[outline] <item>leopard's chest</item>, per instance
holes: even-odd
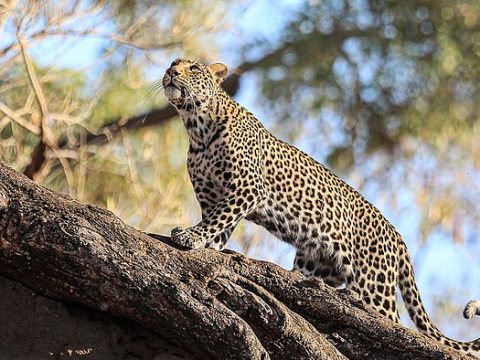
[[[223,159],[216,154],[209,151],[195,152],[189,151],[187,162],[187,167],[190,178],[195,191],[197,194],[201,192],[209,192],[222,193],[224,188],[223,178],[223,174],[225,170],[225,165]]]

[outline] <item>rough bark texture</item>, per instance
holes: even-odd
[[[128,226],[108,211],[86,205],[37,185],[18,173],[0,164],[0,274],[22,283],[36,292],[61,301],[78,304],[135,322],[150,330],[162,338],[190,351],[196,358],[205,359],[459,359],[468,357],[443,346],[428,338],[382,318],[350,296],[329,287],[318,280],[306,280],[301,274],[288,271],[270,263],[249,259],[234,252],[219,252],[207,249],[186,251],[173,247],[166,238],[150,236]]]

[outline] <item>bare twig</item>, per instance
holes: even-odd
[[[41,115],[40,138],[39,142],[32,153],[30,162],[23,173],[28,177],[32,179],[35,174],[42,166],[45,161],[45,153],[47,146],[51,146],[52,142],[51,143],[47,127],[47,124],[49,113],[47,102],[42,88],[34,70],[33,63],[29,55],[26,42],[23,36],[19,33],[17,33],[17,37],[27,72],[29,81],[35,94],[40,109]]]
[[[3,30],[3,26],[5,23],[12,9],[16,6],[17,0],[2,0],[4,1],[0,1],[0,39],[2,36]]]
[[[27,71],[30,83],[35,93],[41,112],[43,120],[42,125],[42,130],[44,130],[45,122],[48,118],[48,114],[49,114],[47,102],[41,86],[34,69],[32,60],[28,53],[26,41],[22,35],[18,34],[18,41],[20,45],[24,61]]]
[[[150,44],[146,43],[137,43],[122,36],[117,35],[113,34],[106,34],[97,32],[95,29],[89,29],[81,31],[75,30],[67,29],[65,30],[52,30],[44,32],[48,35],[53,36],[60,36],[89,37],[94,37],[104,39],[109,41],[116,42],[125,46],[133,47],[142,50],[155,50],[171,48],[177,46],[181,45],[181,42],[177,41],[168,42],[164,43],[154,43]]]
[[[7,106],[7,105],[0,101],[0,111],[2,112],[11,119],[15,121],[18,124],[27,130],[36,135],[40,135],[41,133],[41,129],[32,123],[18,115],[18,114]]]

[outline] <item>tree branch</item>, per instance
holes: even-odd
[[[210,249],[183,251],[168,245],[168,238],[159,236],[159,241],[126,225],[108,211],[86,205],[37,185],[0,163],[0,274],[20,282],[38,292],[59,300],[77,303],[137,322],[182,347],[195,350],[197,357],[207,359],[345,359],[404,359],[465,359],[469,358],[430,339],[383,318],[372,310],[366,309],[356,301],[317,280],[306,280],[300,273],[287,271],[273,264],[246,258],[232,251],[218,252]]]
[[[57,29],[51,30],[45,32],[46,35],[54,36],[69,37],[91,37],[98,38],[115,42],[128,47],[132,47],[141,50],[151,50],[166,49],[181,45],[181,42],[177,41],[173,41],[164,43],[158,43],[146,44],[139,43],[118,35],[110,34],[103,34],[98,32],[94,29],[83,30],[81,31],[69,29],[65,30],[61,29]]]
[[[37,100],[40,110],[41,115],[40,138],[38,143],[31,154],[31,161],[24,170],[24,174],[31,179],[41,168],[46,160],[45,153],[47,147],[51,147],[51,140],[49,135],[47,122],[49,114],[48,105],[43,90],[34,70],[33,63],[27,49],[27,44],[23,36],[17,33],[17,37],[27,72],[29,81]]]
[[[13,120],[19,125],[32,133],[36,135],[40,135],[41,131],[41,129],[34,124],[24,119],[20,116],[16,114],[16,112],[8,107],[7,105],[0,101],[0,111],[2,112],[11,119]]]

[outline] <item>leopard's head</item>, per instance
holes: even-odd
[[[227,73],[227,68],[224,64],[216,63],[209,65],[205,65],[196,61],[179,58],[173,61],[169,69],[167,69],[162,81],[165,94],[170,102],[179,109],[193,103],[204,103],[209,101],[212,96],[216,93],[220,84],[224,79]]]

